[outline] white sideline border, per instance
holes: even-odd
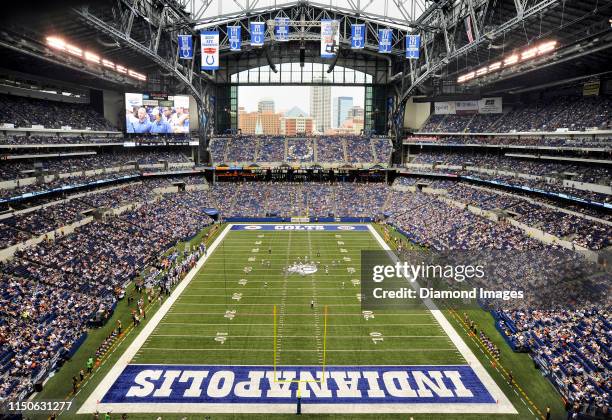
[[[88,414],[97,412],[152,413],[234,413],[238,414],[257,413],[280,413],[284,414],[295,413],[295,404],[261,404],[245,403],[241,404],[201,403],[99,403],[140,349],[186,288],[234,225],[242,224],[228,224],[209,248],[207,254],[203,256],[172,293],[119,358],[78,410],[76,414]],[[435,304],[430,299],[426,305],[436,320],[497,403],[486,404],[476,403],[443,404],[431,403],[383,404],[302,404],[302,412],[306,414],[311,413],[329,414],[348,413],[409,413],[422,414],[431,413],[454,414],[460,413],[479,414],[517,414],[517,411],[492,378]],[[366,224],[369,230],[383,250],[392,251],[371,224]]]

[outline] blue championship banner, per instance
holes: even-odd
[[[406,35],[406,58],[411,59],[419,59],[420,43],[420,35]]]
[[[201,68],[203,70],[217,70],[219,67],[219,33],[216,31],[203,31],[201,34],[201,61],[202,59]]]
[[[282,42],[289,41],[289,18],[275,18],[275,26],[274,28],[276,40]]]
[[[241,51],[241,26],[227,26],[227,33],[230,49],[230,51]]]
[[[102,399],[101,403],[123,403],[127,404],[148,403],[261,404],[295,404],[300,380],[302,403],[331,404],[457,404],[461,403],[482,404],[496,403],[494,399],[469,365],[419,366],[330,366],[325,368],[324,377],[320,366],[289,366],[277,367],[276,373],[271,366],[168,365],[128,365]]]
[[[392,51],[393,29],[379,29],[378,33],[379,41],[379,53],[391,53]]]
[[[365,225],[309,225],[287,224],[276,225],[272,224],[242,224],[238,225],[233,225],[231,230],[252,230],[275,231],[368,231],[368,227]]]
[[[366,33],[366,28],[365,24],[351,24],[351,49],[362,49],[365,47]]]
[[[251,22],[250,25],[251,42],[251,46],[260,47],[264,45],[265,35],[265,22]]]
[[[178,35],[178,41],[179,59],[193,59],[194,54],[193,51],[193,39],[191,35]]]

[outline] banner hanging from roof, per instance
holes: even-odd
[[[201,34],[201,53],[202,57],[201,70],[217,70],[219,67],[219,33],[216,31],[202,31]]]
[[[365,47],[366,33],[366,29],[365,24],[351,24],[351,49],[362,49]]]
[[[379,29],[378,33],[379,41],[379,53],[388,53],[392,52],[392,44],[393,30],[391,29],[388,28],[384,29]]]
[[[250,25],[251,42],[251,46],[260,47],[264,45],[265,35],[265,22],[251,22]]]
[[[284,42],[289,41],[289,18],[282,17],[280,18],[275,18],[275,26],[274,31],[277,42],[278,41]]]
[[[332,58],[336,55],[339,45],[339,23],[337,20],[323,19],[321,21],[321,58]]]
[[[179,59],[193,59],[193,39],[191,35],[178,35]]]
[[[241,51],[241,26],[227,26],[227,33],[230,49],[230,51]]]
[[[406,58],[411,59],[419,59],[420,43],[420,35],[406,35]]]

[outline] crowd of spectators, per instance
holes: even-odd
[[[16,197],[28,193],[37,193],[70,186],[83,185],[88,183],[92,183],[96,181],[108,180],[112,180],[132,175],[139,175],[139,172],[133,171],[124,172],[92,175],[88,176],[82,175],[73,175],[54,179],[50,181],[42,183],[36,183],[24,185],[19,185],[14,188],[8,188],[0,189],[0,198],[9,199],[7,198]]]
[[[529,179],[521,177],[494,175],[481,172],[477,174],[472,174],[474,178],[496,182],[509,185],[514,187],[527,188],[534,190],[542,191],[546,193],[560,194],[565,196],[589,200],[600,203],[608,203],[612,202],[612,196],[608,194],[591,191],[583,189],[575,188],[571,186],[562,184],[560,181],[551,181],[540,178],[536,179]]]
[[[465,127],[466,132],[476,133],[481,132],[486,132],[489,127],[494,126],[497,121],[502,117],[502,114],[476,114],[468,122]]]
[[[453,114],[433,114],[421,129],[422,132],[465,132],[465,128],[470,121],[471,121],[475,114],[466,115],[458,114],[457,115]]]
[[[404,231],[410,240],[422,246],[436,250],[462,250],[499,249],[516,250],[535,249],[542,247],[541,243],[526,236],[522,230],[507,223],[496,223],[484,218],[475,215],[468,210],[453,206],[433,196],[421,193],[410,194],[400,191],[392,191],[388,202],[394,203],[395,212],[392,210],[387,222]]]
[[[92,313],[96,312],[101,305],[112,303],[103,298],[73,290],[61,281],[50,283],[41,282],[33,277],[22,277],[5,269],[0,274],[2,278],[0,285],[0,303],[2,307],[2,317],[0,325],[0,398],[16,400],[21,395],[30,392],[34,382],[50,368],[59,355],[68,352],[85,331],[87,323]]]
[[[598,136],[594,137],[588,136],[545,137],[541,136],[468,136],[450,136],[413,136],[406,138],[406,143],[411,144],[419,144],[426,143],[456,145],[489,145],[512,146],[524,146],[568,148],[591,148],[612,149],[612,139],[606,136]]]
[[[0,124],[5,123],[14,124],[15,127],[30,127],[34,125],[41,125],[45,128],[59,129],[63,126],[69,126],[73,129],[89,129],[99,131],[118,131],[114,126],[101,115],[96,112],[87,104],[80,104],[60,102],[9,95],[0,94]]]
[[[511,132],[552,131],[563,128],[572,131],[579,131],[587,129],[612,129],[612,98],[605,96],[594,96],[590,97],[578,96],[559,96],[551,98],[547,98],[516,106],[511,110],[502,114],[469,114],[471,115],[457,114],[432,115],[420,131],[425,132],[484,132],[507,133]]]
[[[85,195],[78,198],[78,200],[86,205],[90,208],[117,208],[130,203],[143,202],[153,198],[151,181],[146,182],[135,182],[108,189],[101,191],[95,191],[94,193]]]
[[[372,154],[372,146],[369,138],[360,136],[351,136],[346,138],[347,161],[350,163],[368,163],[374,161],[374,157]]]
[[[104,137],[89,135],[31,135],[27,136],[19,135],[0,136],[0,145],[40,145],[51,144],[55,145],[62,144],[116,144],[122,144],[125,140],[121,137]]]
[[[123,136],[112,134],[104,136],[88,134],[58,134],[53,134],[37,135],[31,134],[29,135],[16,135],[0,136],[0,145],[20,146],[23,145],[65,145],[106,144],[122,145],[125,143],[130,143],[152,145],[167,145],[187,145],[192,140],[189,134],[149,135],[144,136],[140,135],[129,135]]]
[[[24,241],[28,240],[31,236],[29,232],[16,229],[9,224],[2,223],[0,226],[0,249],[3,249]],[[1,221],[4,222],[4,220]]]
[[[341,140],[340,142],[337,137],[323,137],[325,136],[317,138],[317,155],[318,161],[323,162],[338,163],[342,163],[346,161],[344,148],[344,144]]]
[[[374,150],[376,154],[376,161],[379,163],[387,164],[390,162],[393,149],[393,147],[390,139],[386,138],[372,138],[371,140]]]
[[[583,163],[576,161],[555,161],[547,159],[537,159],[515,158],[497,154],[479,153],[437,152],[421,152],[410,162],[417,164],[436,164],[484,168],[494,170],[550,177],[559,176],[571,176],[573,180],[590,183],[610,184],[612,180],[612,172],[607,165],[602,165]]]
[[[278,136],[267,136],[259,138],[250,137],[252,141],[258,141],[257,162],[280,162],[285,161],[285,138]]]
[[[431,154],[416,158],[410,163],[418,163],[433,166],[422,166],[416,167],[419,172],[453,174],[527,190],[534,190],[546,193],[560,195],[580,200],[588,200],[600,203],[607,203],[612,202],[612,196],[606,193],[593,191],[592,188],[579,188],[574,182],[583,182],[594,183],[607,186],[611,183],[610,170],[604,166],[573,164],[558,164],[547,162],[542,163],[543,167],[550,168],[551,173],[541,169],[538,162],[515,159],[500,158],[500,165],[495,165],[496,159],[478,158],[471,155],[454,155],[449,159],[447,154]],[[427,156],[433,160],[451,167],[440,167],[430,161]],[[510,174],[499,174],[497,170],[511,172]],[[566,176],[573,179],[565,180]]]
[[[611,348],[612,314],[604,308],[595,308],[578,310],[556,309],[505,310],[495,313],[499,329],[512,345],[523,351],[529,351],[536,363],[552,377],[552,381],[570,403],[571,411],[585,413],[610,414],[609,409],[612,404],[612,352]]]
[[[85,154],[78,156],[59,156],[54,158],[46,157],[31,157],[27,159],[9,160],[0,160],[0,180],[8,180],[34,176],[34,173],[67,173],[81,171],[124,166],[136,163],[141,165],[157,164],[164,160],[170,165],[177,163],[187,163],[191,161],[185,153],[165,150],[136,151],[132,150],[126,151],[122,150],[114,152],[98,152],[94,154]]]
[[[13,259],[1,265],[0,299],[4,315],[0,324],[0,369],[4,375],[0,381],[0,395],[1,399],[17,397],[22,391],[30,389],[39,372],[49,366],[54,356],[68,351],[85,330],[88,322],[98,313],[110,313],[116,301],[117,289],[133,278],[148,264],[177,242],[192,237],[212,221],[202,210],[207,204],[205,196],[188,196],[178,199],[166,194],[154,202],[145,203],[119,216],[95,220],[78,228],[72,233],[61,236],[53,241],[44,241],[29,248],[17,251]]]
[[[251,137],[245,136],[235,136],[230,138],[226,145],[227,153],[227,161],[232,162],[255,162],[255,156],[257,143]],[[213,156],[217,156],[218,151],[214,150],[213,152]],[[219,141],[219,139],[215,139],[215,143]]]
[[[238,135],[234,136],[216,137],[211,140],[209,148],[214,163],[240,162],[264,162],[333,163],[389,163],[392,151],[392,145],[389,139],[381,137],[347,136],[327,136],[302,138],[275,136],[257,136]]]
[[[612,121],[612,99],[605,96],[586,97],[582,96],[561,96],[553,98],[536,101],[517,108],[507,114],[494,126],[495,132],[507,132],[511,130],[522,131],[554,131],[559,128],[566,128],[571,131],[582,130],[589,128],[607,129],[611,127]]]
[[[211,161],[216,164],[221,163],[225,163],[226,159],[226,152],[231,139],[230,137],[215,137],[210,140],[209,146],[209,150],[211,157]]]
[[[485,210],[505,210],[509,216],[529,226],[543,231],[582,247],[594,250],[602,249],[612,245],[612,240],[609,234],[610,226],[603,221],[589,219],[565,212],[560,209],[535,201],[520,196],[507,194],[489,189],[475,187],[460,182],[444,180],[430,180],[422,178],[407,178],[401,177],[395,181],[397,185],[411,185],[422,184],[434,189],[446,190],[446,196],[459,202]]]
[[[38,236],[74,222],[82,218],[82,213],[90,207],[78,200],[67,200],[54,205],[43,207],[33,211],[27,211],[18,215],[0,220],[3,225],[9,226],[20,232]]]
[[[381,214],[389,189],[385,183],[340,183],[336,184],[318,183],[300,183],[246,182],[244,183],[218,183],[212,186],[208,192],[211,196],[210,201],[216,204],[221,211],[224,217],[264,217],[268,216],[283,217],[300,216],[321,217],[373,217]]]
[[[179,182],[189,185],[206,184],[205,178],[196,176],[184,176],[182,177],[171,177],[149,178],[142,182],[135,182],[107,189],[94,191],[89,193],[70,196],[66,199],[53,202],[38,208],[8,214],[0,220],[0,249],[6,248],[34,237],[42,235],[71,224],[85,218],[85,211],[98,208],[107,209],[113,209],[130,204],[147,202],[155,197],[154,188],[169,187]],[[188,195],[184,195],[182,199],[187,200]]]
[[[368,217],[374,217],[390,209],[384,204],[393,200],[388,198],[389,188],[383,183],[342,183],[336,184],[304,183],[218,183],[201,192],[213,206],[221,210],[225,216],[260,217],[273,216]],[[514,195],[504,194],[490,189],[476,188],[460,182],[401,177],[395,181],[397,185],[413,186],[418,185],[447,190],[447,195],[454,200],[486,210],[504,210],[521,222],[589,249],[602,249],[612,244],[607,233],[610,228],[605,224],[569,213]],[[0,221],[0,246],[6,247],[53,230],[81,219],[84,211],[93,208],[115,208],[132,202],[144,202],[152,198],[154,188],[171,186],[175,183],[200,184],[206,183],[205,178],[193,176],[171,178],[163,177],[153,178],[68,200],[30,212],[26,211]]]

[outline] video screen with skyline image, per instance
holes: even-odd
[[[365,88],[361,86],[334,86],[328,85],[316,86],[238,86],[238,127],[242,134],[281,135],[293,136],[298,135],[331,135],[340,134],[349,135],[353,134],[358,135],[362,133],[364,126],[364,98]]]
[[[189,133],[189,96],[183,95],[157,95],[145,93],[125,93],[126,122],[126,133],[143,134],[166,134]]]

